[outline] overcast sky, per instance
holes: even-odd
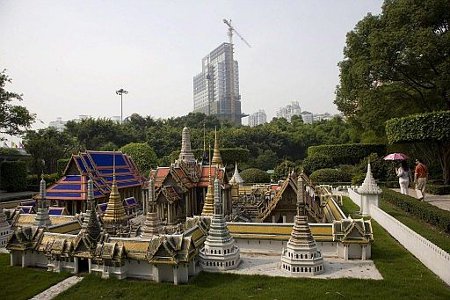
[[[258,0],[220,1],[41,1],[0,0],[0,69],[6,68],[14,83],[7,86],[8,90],[23,93],[25,106],[46,124],[58,117],[68,120],[83,114],[99,117],[120,116],[120,99],[114,91],[122,87],[130,92],[124,98],[124,117],[134,113],[162,118],[185,115],[193,109],[192,77],[201,71],[201,59],[221,43],[227,41],[227,28],[222,19],[230,19],[239,33],[251,44],[251,48],[235,37],[235,58],[239,64],[242,111],[249,114],[264,108],[269,118],[274,117],[276,109],[293,101],[299,101],[301,108],[316,113],[338,113],[333,101],[338,78],[337,63],[342,60],[346,34],[368,13],[380,14],[382,1],[329,0],[265,1]]]

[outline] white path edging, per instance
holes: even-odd
[[[391,216],[375,205],[370,206],[371,217],[393,236],[396,240],[417,258],[429,269],[443,280],[446,284],[450,285],[450,254],[415,232],[393,217]],[[349,189],[349,195],[351,200],[360,207],[360,199],[358,194]]]
[[[83,277],[76,276],[72,276],[54,285],[46,290],[45,290],[32,298],[30,299],[33,300],[49,300],[54,298],[71,287],[80,282],[83,278]]]

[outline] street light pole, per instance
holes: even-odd
[[[120,105],[121,103],[120,112],[121,110],[120,118],[120,122],[122,125],[123,119],[123,94],[127,94],[129,92],[127,91],[122,88],[122,89],[117,90],[116,93],[118,95],[120,95]]]

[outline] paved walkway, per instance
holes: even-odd
[[[61,293],[73,286],[79,282],[84,278],[82,277],[76,276],[72,276],[62,281],[42,292],[30,299],[33,300],[49,300],[54,298],[60,294]]]
[[[426,202],[442,209],[450,211],[450,195],[434,195],[426,193],[424,198]],[[416,197],[416,193],[414,189],[410,188],[408,191],[408,195],[413,196],[411,197]],[[400,192],[400,189],[391,189],[397,192]]]
[[[360,260],[350,260],[346,261],[342,259],[330,257],[324,257],[324,266],[325,272],[322,274],[313,276],[303,274],[293,275],[283,272],[280,266],[281,262],[280,255],[269,255],[241,252],[241,262],[237,269],[224,271],[220,271],[218,272],[251,275],[262,275],[278,277],[301,277],[318,279],[345,278],[370,279],[377,280],[384,279],[377,269],[373,261],[369,260],[362,261]]]

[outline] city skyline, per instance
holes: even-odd
[[[134,113],[161,118],[185,115],[192,111],[192,74],[198,73],[198,62],[209,51],[227,40],[227,28],[221,20],[231,18],[236,29],[253,47],[247,47],[238,37],[234,39],[235,58],[239,63],[242,113],[251,113],[262,108],[266,111],[270,120],[281,103],[302,99],[302,106],[311,111],[337,113],[333,103],[335,87],[338,83],[338,62],[342,60],[346,34],[369,12],[380,14],[382,1],[367,1],[363,3],[350,1],[286,1],[282,2],[274,1],[222,1],[214,2],[202,1],[146,2],[138,1],[111,3],[92,1],[83,3],[63,1],[2,1],[0,5],[0,38],[5,41],[0,48],[0,67],[5,69],[14,82],[6,86],[7,90],[22,93],[24,101],[20,103],[38,116],[35,127],[42,127],[58,117],[68,121],[84,114],[99,118],[120,115],[120,99],[114,92],[122,87],[130,92],[123,99],[124,117]]]

